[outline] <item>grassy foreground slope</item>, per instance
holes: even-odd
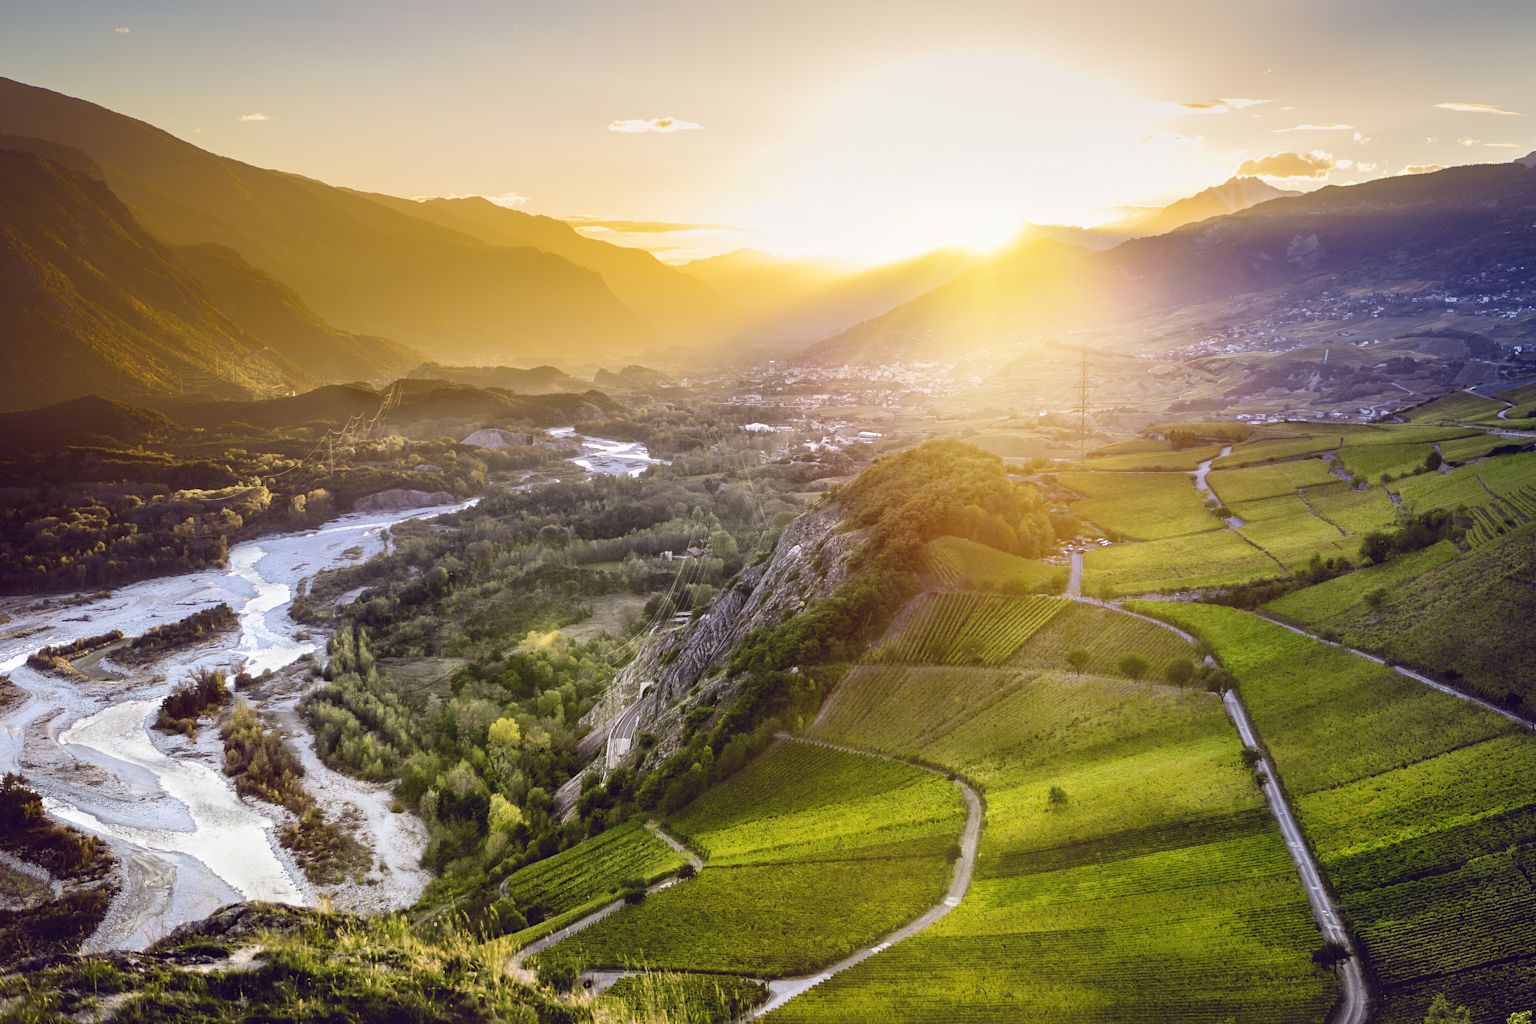
[[[1237,679],[1255,724],[1270,750],[1308,836],[1340,898],[1383,994],[1378,1019],[1389,1024],[1421,1021],[1437,992],[1472,1008],[1474,1021],[1498,1021],[1536,1001],[1536,745],[1536,738],[1503,718],[1406,679],[1381,666],[1234,609],[1192,604],[1148,607],[1206,640]]]
[[[834,693],[811,735],[929,761],[961,772],[986,791],[987,815],[973,887],[960,905],[931,928],[814,988],[771,1015],[771,1020],[800,1022],[895,1020],[933,1024],[972,1021],[1318,1021],[1334,1000],[1332,978],[1312,966],[1308,954],[1318,941],[1293,869],[1218,702],[1201,692],[1031,671],[923,666],[857,666]]]
[[[1536,709],[1536,662],[1528,625],[1536,619],[1536,525],[1527,525],[1506,536],[1460,553],[1449,541],[1286,595],[1266,605],[1266,611],[1316,632],[1396,660],[1471,691],[1495,703],[1528,713]]]
[[[949,849],[959,836],[965,813],[959,788],[937,775],[907,765],[791,741],[780,745],[695,802],[669,824],[706,857],[706,867],[697,877],[645,898],[552,948],[542,959],[618,968],[637,966],[770,977],[807,972],[837,960],[916,917],[942,897],[950,875]]]

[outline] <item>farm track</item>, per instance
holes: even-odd
[[[623,908],[627,903],[621,897],[512,953],[509,962],[509,969],[514,972],[525,970],[527,959],[600,922]],[[680,840],[666,831],[656,822],[648,821],[645,826],[651,833],[688,859],[696,871],[703,868],[704,862]],[[684,879],[674,876],[651,885],[645,890],[648,896],[680,883]],[[608,985],[629,972],[601,972],[603,981]]]
[[[827,741],[796,737],[781,733],[778,738],[786,742],[802,743],[850,754],[899,763],[951,778],[961,789],[967,804],[967,820],[960,838],[960,855],[954,866],[950,884],[944,898],[917,918],[883,938],[874,945],[864,948],[812,975],[778,979],[768,982],[770,998],[738,1019],[739,1023],[759,1019],[820,984],[932,926],[960,904],[970,887],[983,821],[982,801],[972,786],[960,777],[923,764],[892,756]]]
[[[1400,675],[1420,683],[1442,693],[1482,708],[1528,729],[1536,729],[1536,723],[1495,704],[1440,682],[1407,667],[1390,663],[1385,658],[1329,640],[1282,620],[1260,612],[1255,612],[1260,618],[1289,631],[1329,646],[1334,647],[1388,668]]]
[[[1340,998],[1328,1019],[1328,1024],[1366,1024],[1370,1003],[1369,991],[1361,960],[1342,921],[1341,912],[1322,880],[1322,873],[1243,703],[1235,691],[1227,691],[1222,697],[1225,708],[1246,748],[1260,755],[1259,763],[1270,783],[1263,787],[1267,802],[1303,884],[1314,919],[1325,939],[1338,943],[1350,951],[1351,956],[1339,968]],[[1082,597],[1080,590],[1083,559],[1080,552],[1073,552],[1067,597],[1073,600],[1106,608],[1154,623],[1172,631],[1190,643],[1197,642],[1192,635],[1168,623],[1124,608],[1112,603]]]

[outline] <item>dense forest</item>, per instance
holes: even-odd
[[[388,555],[319,575],[294,606],[296,617],[335,625],[323,685],[303,704],[323,759],[367,779],[397,782],[397,797],[426,821],[431,839],[425,860],[441,874],[428,903],[454,906],[488,931],[514,930],[528,919],[487,883],[622,819],[597,810],[564,826],[553,817],[553,791],[581,767],[575,751],[582,719],[651,628],[703,610],[755,552],[765,550],[804,505],[802,487],[845,468],[844,460],[764,462],[747,441],[693,449],[637,478],[602,476],[526,489],[502,489],[450,519],[396,527]],[[581,640],[561,631],[600,613],[616,617],[616,627]],[[356,592],[355,597],[333,613],[329,601]]]

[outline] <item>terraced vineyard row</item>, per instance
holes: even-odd
[[[649,883],[678,870],[685,862],[683,857],[637,822],[631,822],[600,834],[558,854],[521,868],[506,879],[503,892],[524,908],[538,908],[543,917],[552,917],[607,898],[615,898],[627,881],[638,879]]]
[[[920,596],[904,614],[896,636],[872,654],[880,661],[983,665],[1002,664],[1069,603],[1063,600],[1049,597],[1013,597],[973,593],[931,593]]]
[[[1387,1024],[1418,1024],[1436,992],[1472,1008],[1473,1019],[1495,1021],[1536,1002],[1536,824],[1536,742],[1527,731],[1489,712],[1397,675],[1388,669],[1233,609],[1196,605],[1163,605],[1153,610],[1206,638],[1238,679],[1251,714],[1270,749],[1308,835],[1336,888],[1384,993],[1379,1018]]]
[[[935,773],[881,759],[792,742],[771,749],[727,782],[708,791],[671,824],[707,855],[706,868],[695,878],[644,898],[538,955],[540,960],[610,968],[645,967],[769,977],[803,973],[837,960],[917,916],[942,898],[950,877],[949,849],[962,829],[966,812],[959,788]]]
[[[1515,489],[1485,503],[1467,509],[1473,523],[1466,536],[1474,544],[1486,543],[1536,518],[1536,486],[1527,486]]]

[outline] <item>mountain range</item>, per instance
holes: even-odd
[[[1251,178],[1236,178],[1159,210],[1141,211],[1098,229],[1025,225],[1013,245],[989,258],[947,249],[865,271],[747,251],[671,267],[648,253],[588,238],[566,221],[510,209],[478,197],[417,200],[355,191],[217,156],[140,121],[55,92],[0,78],[0,231],[1,409],[94,394],[133,400],[198,393],[262,398],[326,382],[385,381],[420,366],[607,365],[801,353],[833,361],[941,356],[1031,342],[1073,323],[1216,301],[1266,309],[1335,287],[1416,290],[1455,286],[1474,273],[1479,287],[1521,287],[1532,249],[1529,225],[1536,179],[1527,162],[1459,168],[1296,195]]]

